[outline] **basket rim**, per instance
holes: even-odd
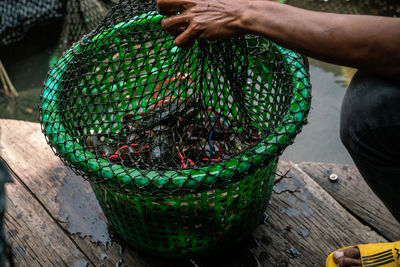
[[[162,189],[170,192],[181,188],[194,190],[200,184],[211,186],[218,181],[228,181],[235,175],[245,173],[252,166],[261,165],[268,157],[280,155],[300,131],[305,121],[310,108],[311,92],[311,86],[308,72],[300,55],[269,41],[279,51],[286,62],[285,66],[291,75],[292,88],[291,93],[290,105],[280,121],[275,125],[274,129],[257,144],[236,156],[216,164],[194,168],[182,169],[178,171],[167,170],[163,171],[153,170],[143,170],[125,166],[97,157],[89,151],[85,151],[81,145],[69,135],[62,123],[61,115],[58,111],[58,93],[61,89],[62,76],[68,69],[69,65],[82,51],[82,43],[86,42],[90,35],[86,35],[64,54],[52,67],[45,82],[41,97],[40,112],[40,118],[43,132],[50,146],[55,149],[55,153],[63,160],[68,162],[81,173],[91,172],[88,181],[103,185],[107,188],[123,188],[132,190],[155,191]],[[116,29],[150,21],[155,22],[159,21],[165,17],[153,11],[133,18],[128,22],[120,23],[94,36],[91,41],[99,40],[106,35],[112,34]],[[293,128],[291,132],[285,131],[289,127]],[[300,111],[291,111],[300,106]],[[280,139],[285,140],[281,144]]]

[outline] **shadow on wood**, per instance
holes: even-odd
[[[400,239],[400,223],[395,219],[377,196],[373,192],[364,180],[355,166],[338,164],[320,163],[306,162],[297,165],[302,169],[314,180],[340,203],[340,204],[359,218],[367,225],[374,229],[390,241],[396,241]],[[335,173],[338,177],[338,181],[334,183],[329,181],[329,176]]]
[[[364,225],[345,209],[329,194],[302,170],[287,160],[281,159],[278,168],[280,173],[287,173],[287,177],[283,177],[274,185],[274,193],[265,218],[255,232],[228,250],[217,255],[180,261],[168,260],[140,253],[128,246],[118,239],[114,239],[107,227],[106,220],[88,183],[68,170],[51,150],[40,131],[39,124],[26,122],[0,119],[0,157],[6,161],[14,176],[15,184],[7,186],[8,192],[8,208],[6,216],[6,227],[16,260],[22,266],[41,264],[46,265],[56,263],[61,266],[65,265],[84,264],[99,266],[113,266],[123,264],[132,266],[322,266],[328,253],[340,247],[360,243],[385,241],[385,239]]]

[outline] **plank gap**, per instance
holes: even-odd
[[[397,241],[400,234],[400,222],[397,221],[379,198],[375,194],[362,177],[357,168],[353,165],[336,164],[312,162],[304,162],[297,165],[305,172],[316,182],[322,187],[334,198],[340,203],[342,207],[363,223],[390,241]],[[329,175],[333,173],[337,174],[340,180],[335,183],[329,182]]]
[[[358,214],[347,207],[343,205],[339,201],[339,203],[342,207],[359,221],[363,224],[367,226],[372,230],[378,234],[379,235],[388,240],[391,240],[391,238],[387,236],[383,233],[380,230],[363,218]]]

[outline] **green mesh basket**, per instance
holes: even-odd
[[[223,41],[202,41],[186,52],[175,46],[173,38],[160,28],[162,19],[153,3],[125,3],[115,6],[100,26],[68,50],[49,72],[41,99],[41,118],[42,128],[48,142],[58,156],[78,174],[89,180],[110,224],[129,243],[139,249],[153,254],[171,257],[205,254],[223,249],[239,240],[252,231],[260,221],[270,198],[278,159],[284,148],[291,144],[305,122],[310,106],[310,90],[309,75],[302,57],[261,37],[249,36]]]

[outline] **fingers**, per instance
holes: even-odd
[[[186,29],[186,30],[175,39],[175,44],[179,47],[183,49],[188,49],[193,46],[198,36],[198,32],[192,24]]]
[[[161,22],[162,24],[162,28],[168,31],[171,35],[176,36],[180,35],[188,26],[190,23],[190,18],[188,15],[182,14],[180,15],[174,16],[166,18]]]
[[[354,248],[345,249],[347,250],[343,251],[344,252],[344,256],[349,258],[360,259],[360,252],[358,248],[356,247],[352,247]]]
[[[351,259],[353,258],[346,258],[344,257],[339,259],[339,262],[337,262],[338,266],[341,267],[349,267],[353,266],[360,267],[362,266],[361,260]]]
[[[170,34],[174,36],[179,36],[175,40],[176,45],[181,48],[185,49],[189,49],[194,44],[197,37],[197,34],[194,26],[190,24],[190,16],[183,13],[183,14],[166,18],[162,21],[162,25],[163,29],[167,30]]]
[[[173,29],[170,30],[169,33],[171,35],[175,37],[176,37],[183,33],[186,29],[186,27],[182,27],[184,26],[181,27],[177,27]]]
[[[196,27],[191,24],[191,17],[187,14],[185,14],[185,11],[196,5],[196,1],[201,1],[199,0],[158,0],[157,3],[160,14],[169,16],[180,12],[182,14],[166,18],[162,21],[162,25],[163,29],[167,30],[170,34],[174,36],[179,36],[174,40],[177,46],[183,49],[188,49],[193,46],[198,36],[198,32],[196,29]]]
[[[177,12],[181,12],[186,10],[186,9],[191,7],[195,5],[195,0],[158,0],[157,3],[158,9],[160,14],[163,15],[167,15],[167,16],[176,14]]]
[[[361,267],[362,265],[360,258],[360,254],[358,248],[350,248],[343,251],[336,251],[334,254],[334,261],[337,263],[339,267],[344,267],[357,266]]]

